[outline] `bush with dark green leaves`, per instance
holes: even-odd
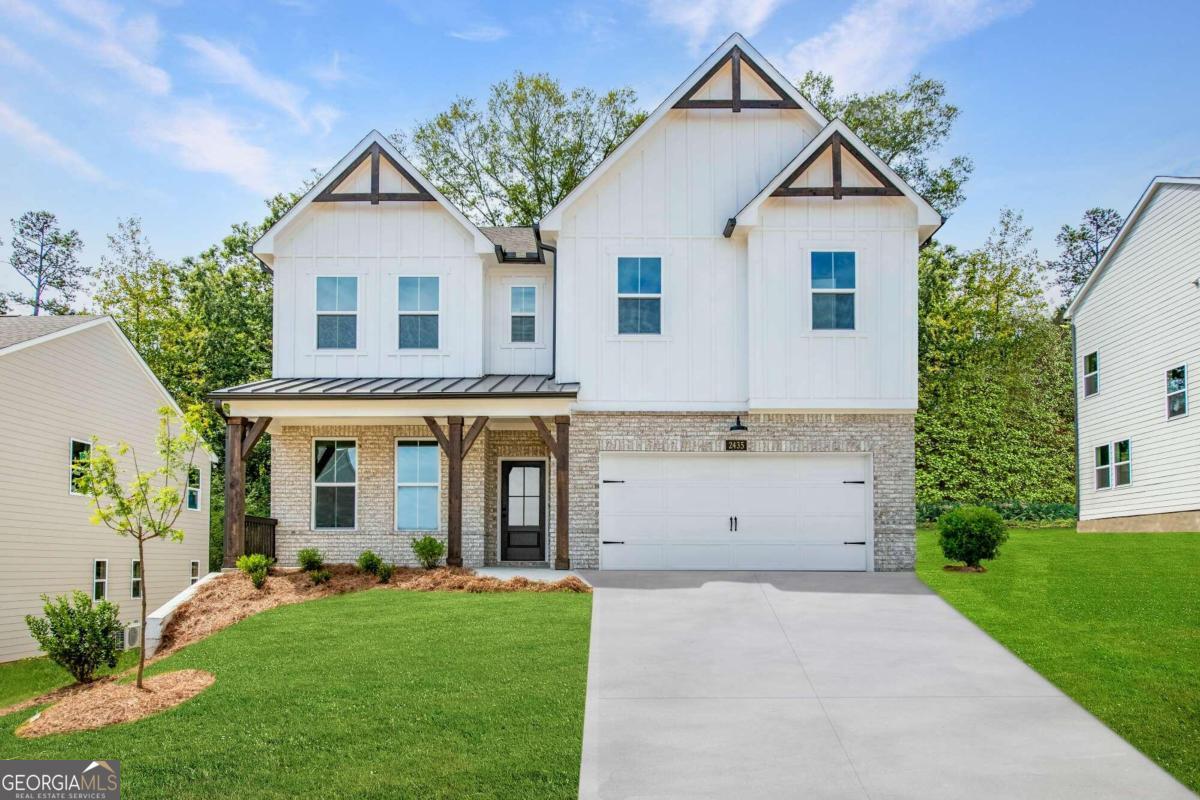
[[[239,557],[236,562],[236,567],[248,575],[256,589],[261,589],[265,583],[269,568],[273,561],[264,554],[246,554]]]
[[[411,544],[412,549],[418,560],[424,568],[429,569],[435,568],[445,552],[445,544],[432,536],[425,536],[418,539],[413,540]]]
[[[359,556],[357,562],[359,569],[369,574],[377,575],[380,568],[383,564],[383,560],[371,550],[368,549]]]
[[[384,584],[389,583],[394,573],[395,568],[394,565],[385,563],[380,565],[377,574],[380,583]]]
[[[1068,503],[1012,501],[981,502],[978,505],[994,509],[1007,521],[1025,523],[1024,526],[1041,527],[1054,524],[1065,525],[1073,524],[1077,516],[1077,510],[1075,505]],[[918,523],[934,523],[945,513],[964,504],[947,501],[937,502],[918,502],[916,506]]]
[[[25,620],[31,634],[51,660],[66,670],[78,683],[90,683],[100,666],[115,667],[122,642],[123,629],[119,619],[119,608],[104,599],[95,604],[85,592],[76,590],[71,596],[61,595],[52,600],[46,595],[42,595],[44,619],[27,614]]]
[[[318,585],[328,583],[332,577],[330,572],[326,569],[314,569],[308,573],[313,585]]]
[[[316,548],[303,548],[298,553],[298,563],[305,572],[310,572],[321,569],[324,565],[324,558],[322,553]]]
[[[961,562],[971,568],[980,568],[980,561],[996,559],[999,548],[1008,538],[1005,522],[997,510],[980,506],[961,506],[942,515],[938,521],[939,541],[942,550],[947,559]]]

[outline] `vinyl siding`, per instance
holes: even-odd
[[[1167,184],[1159,188],[1075,313],[1078,367],[1080,519],[1095,519],[1200,509],[1200,331],[1200,291],[1193,282],[1200,277],[1200,186]],[[1132,441],[1132,483],[1098,491],[1094,485],[1094,448],[1123,439]],[[1166,370],[1187,364],[1189,415],[1168,420],[1166,416]],[[1083,358],[1094,351],[1099,354],[1100,392],[1092,397],[1083,397]]]
[[[41,613],[40,594],[56,595],[78,589],[91,593],[92,560],[109,559],[108,599],[120,606],[122,622],[133,622],[139,617],[140,601],[130,597],[131,564],[136,555],[135,543],[91,522],[88,499],[69,493],[69,440],[88,440],[94,435],[106,442],[128,441],[145,464],[154,451],[158,409],[166,400],[109,323],[0,356],[0,437],[6,453],[0,467],[0,662],[38,654],[35,642],[28,635],[23,616]],[[195,459],[201,473],[201,511],[184,510],[178,524],[186,532],[183,543],[155,542],[148,545],[145,574],[148,606],[152,610],[190,584],[190,560],[199,560],[202,574],[208,570],[209,455],[199,450]]]

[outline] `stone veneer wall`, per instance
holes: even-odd
[[[572,416],[570,468],[571,486],[571,560],[573,569],[599,567],[599,453],[616,451],[683,452],[723,452],[726,438],[745,438],[749,452],[870,452],[873,456],[874,476],[875,569],[879,571],[913,570],[915,559],[915,465],[914,414],[762,414],[742,415],[749,432],[733,436],[728,431],[733,414],[671,413],[577,413]]]

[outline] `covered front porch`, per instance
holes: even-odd
[[[415,564],[410,542],[430,534],[445,541],[447,565],[475,567],[502,565],[570,569],[569,503],[570,408],[579,387],[540,376],[489,376],[465,379],[275,379],[212,393],[227,420],[226,473],[225,566],[232,566],[248,546],[244,488],[245,458],[259,437],[271,433],[271,505],[274,522],[274,555],[279,565],[294,566],[299,549],[317,547],[330,562],[350,562],[367,549],[396,564]]]

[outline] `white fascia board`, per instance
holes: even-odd
[[[781,73],[767,60],[739,33],[733,33],[665,99],[656,108],[638,128],[632,133],[598,165],[540,221],[540,229],[544,232],[555,233],[561,229],[563,213],[570,205],[599,180],[601,176],[635,146],[674,106],[711,67],[724,57],[735,46],[740,48],[774,80],[818,125],[825,126],[828,120],[797,90],[789,79]]]
[[[476,254],[494,254],[494,244],[413,165],[400,153],[390,141],[377,130],[372,130],[335,165],[282,217],[257,240],[252,247],[252,253],[270,266],[274,260],[274,239],[323,191],[357,158],[372,144],[377,144],[401,165],[420,186],[430,193],[443,208],[472,235]]]

